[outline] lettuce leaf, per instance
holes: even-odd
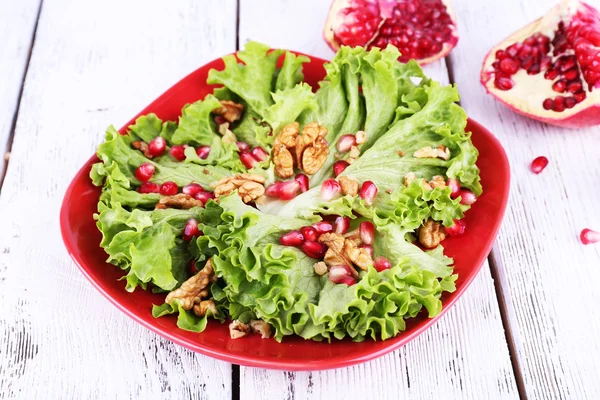
[[[216,126],[211,116],[211,112],[221,106],[219,100],[212,95],[207,95],[204,100],[200,100],[194,103],[185,106],[182,110],[182,114],[179,120],[179,124],[170,141],[174,144],[205,145],[212,145],[214,140],[219,137],[215,130]]]

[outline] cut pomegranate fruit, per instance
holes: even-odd
[[[375,232],[375,228],[373,223],[369,221],[365,221],[360,223],[359,228],[360,237],[363,243],[368,244],[372,244],[374,240]]]
[[[238,146],[239,151],[250,151],[250,146],[248,143],[239,141],[237,143],[236,141],[237,148]]]
[[[309,190],[309,178],[304,174],[298,174],[295,176],[295,180],[299,183],[301,192],[303,193]]]
[[[372,245],[368,244],[362,244],[358,247],[361,249],[366,249],[369,253],[371,258],[373,258],[374,254],[374,249]]]
[[[185,148],[179,145],[175,145],[170,148],[170,153],[177,161],[181,161],[185,160],[186,157],[184,152]]]
[[[197,237],[202,235],[203,233],[198,228],[198,222],[195,218],[190,218],[186,223],[183,234],[182,235],[182,239],[186,241],[190,241],[193,237]]]
[[[159,136],[149,142],[148,147],[148,151],[152,156],[156,157],[160,156],[165,152],[166,148],[166,140]]]
[[[262,162],[262,161],[266,160],[269,156],[269,155],[265,149],[259,146],[252,148],[251,154],[257,159],[257,160]]]
[[[372,204],[374,199],[377,194],[378,190],[377,186],[371,181],[365,181],[362,185],[359,193],[360,197],[364,200],[367,205],[371,205]]]
[[[549,162],[547,158],[543,156],[541,156],[534,159],[531,164],[531,171],[535,173],[535,174],[539,174],[540,173],[545,169]]]
[[[374,268],[379,272],[392,268],[391,262],[386,258],[382,256],[380,256],[374,259]]]
[[[135,171],[135,175],[138,180],[142,182],[146,182],[150,180],[153,175],[155,171],[155,168],[153,164],[147,163],[142,163]]]
[[[396,46],[401,54],[400,61],[405,62],[413,58],[423,65],[444,57],[453,49],[458,40],[454,15],[452,10],[447,0],[334,0],[327,19],[324,31],[325,39],[333,50],[337,51],[342,45],[384,48],[389,44]]]
[[[489,93],[516,112],[544,122],[565,127],[578,127],[600,125],[600,13],[589,5],[575,0],[565,0],[551,9],[548,14],[514,33],[490,51],[485,58],[481,73],[481,82]]]
[[[583,229],[580,235],[580,239],[583,244],[586,245],[595,243],[600,242],[600,232],[598,232],[585,228],[587,229]]]
[[[356,145],[356,139],[354,135],[346,134],[347,135],[342,135],[338,140],[336,147],[339,152],[344,153],[349,152],[352,147]]]
[[[197,155],[202,159],[207,159],[210,153],[211,149],[209,146],[200,146],[196,151]]]
[[[462,220],[455,219],[454,221],[454,225],[453,225],[449,227],[445,227],[446,232],[451,236],[455,237],[462,236],[465,232],[466,227],[466,223],[461,219]]]
[[[329,278],[332,282],[337,283],[342,283],[346,284],[350,286],[356,283],[356,279],[354,278],[354,274],[349,266],[345,265],[336,265],[329,268]]]
[[[317,232],[320,235],[324,233],[332,232],[333,230],[333,226],[330,222],[326,221],[319,221],[321,222],[314,223],[312,226]]]
[[[461,190],[459,193],[460,198],[461,196],[460,204],[469,205],[470,205],[474,204],[477,200],[477,196],[472,192],[468,190]]]
[[[149,182],[143,182],[138,189],[138,192],[143,194],[154,193],[160,193],[160,187],[158,184]]]
[[[182,193],[190,196],[195,197],[197,193],[205,191],[204,190],[204,189],[200,184],[196,183],[192,183],[188,185],[187,185],[182,188]]]
[[[350,218],[348,217],[344,217],[338,216],[335,220],[335,233],[340,234],[344,234],[348,232],[350,225]]]
[[[458,180],[454,178],[450,178],[447,182],[447,186],[451,189],[451,198],[454,199],[459,196],[460,191],[461,189],[460,184]]]
[[[319,242],[306,240],[302,245],[302,249],[305,254],[312,258],[319,259],[323,258],[327,250],[327,246]]]
[[[333,166],[334,176],[337,177],[349,166],[348,162],[341,160],[340,161],[336,161]]]
[[[252,168],[259,162],[250,152],[246,151],[240,151],[239,153],[239,157],[241,161],[247,169],[251,169]]]
[[[280,192],[279,197],[283,200],[290,200],[294,198],[297,194],[300,189],[300,184],[295,180],[291,180],[289,181],[281,182],[279,189]]]
[[[268,187],[267,187],[265,192],[267,196],[279,198],[281,194],[281,181],[277,181]]]
[[[332,199],[341,191],[341,187],[339,183],[334,179],[326,179],[322,184],[320,193],[323,200],[328,201]]]
[[[300,231],[304,237],[306,241],[317,241],[319,234],[315,228],[311,226],[306,226],[301,228],[300,227]]]
[[[304,242],[304,238],[301,232],[297,230],[295,230],[287,233],[280,237],[280,244],[286,246],[293,246],[297,247],[302,245]]]
[[[207,204],[205,203],[210,199],[214,199],[215,197],[214,193],[212,192],[200,191],[202,192],[198,192],[194,197],[195,199],[203,202],[203,204]]]
[[[162,195],[169,196],[173,196],[177,194],[179,190],[179,189],[176,183],[171,181],[167,181],[169,182],[164,182],[160,187],[160,192]]]

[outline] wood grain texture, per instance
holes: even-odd
[[[0,123],[0,184],[3,176],[5,166],[4,155],[9,148],[8,144],[20,94],[29,55],[30,47],[39,10],[40,0],[23,0],[21,1],[6,1],[0,2]]]
[[[489,268],[486,263],[468,291],[440,321],[418,338],[399,350],[371,362],[353,367],[321,372],[286,372],[240,367],[240,399],[293,399],[368,398],[387,399],[410,398],[426,399],[491,398],[518,398],[516,386]],[[258,40],[275,47],[289,48],[329,59],[334,55],[320,36],[330,2],[317,0],[300,2],[293,1],[265,2],[257,0],[241,0],[240,5],[240,44],[250,40]],[[426,68],[426,73],[444,83],[448,83],[448,70],[442,61]]]
[[[546,13],[552,4],[542,0],[494,0],[483,2],[455,2],[461,38],[457,48],[450,54],[455,67],[454,75],[462,95],[462,103],[470,115],[496,134],[507,150],[513,173],[511,195],[505,220],[493,251],[503,295],[507,306],[507,313],[526,392],[530,398],[550,398],[591,399],[600,397],[600,343],[597,338],[600,322],[597,283],[600,279],[600,246],[582,246],[578,239],[579,232],[586,226],[600,231],[600,150],[600,128],[569,130],[542,124],[518,115],[486,95],[478,79],[482,60],[488,49],[520,27]],[[551,163],[539,176],[528,171],[530,162],[539,155],[546,155]],[[589,2],[600,9],[600,1],[594,0]]]
[[[58,218],[62,197],[70,180],[103,139],[105,128],[112,122],[118,127],[184,75],[211,59],[235,50],[236,1],[232,0],[218,2],[106,0],[102,1],[45,0],[42,11],[17,123],[12,156],[0,202],[0,285],[0,399],[46,398],[107,399],[118,398],[231,399],[231,365],[191,352],[160,338],[128,318],[107,302],[86,280],[71,261],[61,241]]]

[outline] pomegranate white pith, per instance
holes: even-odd
[[[567,127],[591,126],[600,124],[600,13],[588,5],[575,0],[563,0],[546,15],[514,33],[501,43],[490,50],[484,61],[481,73],[481,82],[489,93],[517,112],[551,124]]]
[[[416,59],[421,65],[429,63],[446,56],[455,46],[458,41],[455,18],[449,0],[334,0],[330,9],[324,31],[324,38],[335,52],[343,45],[352,46],[362,46],[369,49],[373,47],[385,48],[389,43],[398,48],[402,54],[400,60],[405,62],[412,58]]]

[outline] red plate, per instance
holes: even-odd
[[[317,370],[342,367],[364,362],[379,357],[400,347],[415,338],[442,316],[464,292],[475,277],[488,255],[504,214],[509,190],[509,164],[503,148],[494,136],[475,121],[469,120],[467,129],[472,131],[473,142],[480,152],[478,164],[481,170],[481,181],[485,192],[466,215],[467,229],[465,236],[444,240],[446,254],[455,259],[455,272],[459,274],[456,292],[442,296],[443,312],[433,320],[422,316],[407,321],[407,330],[395,338],[384,341],[367,340],[358,344],[348,340],[327,343],[305,340],[299,337],[288,337],[281,343],[255,335],[235,340],[230,339],[227,325],[211,320],[203,334],[193,333],[177,329],[175,316],[170,316],[154,319],[151,314],[152,304],[162,304],[164,296],[137,289],[133,294],[125,291],[125,282],[120,280],[123,270],[105,262],[107,256],[99,245],[101,237],[92,216],[96,209],[101,188],[93,186],[88,176],[91,166],[98,158],[92,157],[78,172],[66,192],[60,215],[62,236],[68,251],[82,272],[99,291],[118,308],[133,319],[156,333],[180,345],[202,354],[241,365],[286,370]],[[183,106],[202,98],[215,88],[205,83],[210,68],[224,69],[223,61],[218,58],[188,75],[138,114],[156,113],[162,120],[177,120]],[[311,61],[304,65],[305,80],[314,87],[325,75],[323,64],[325,60],[309,56]],[[135,120],[136,116],[121,129],[121,134]]]

